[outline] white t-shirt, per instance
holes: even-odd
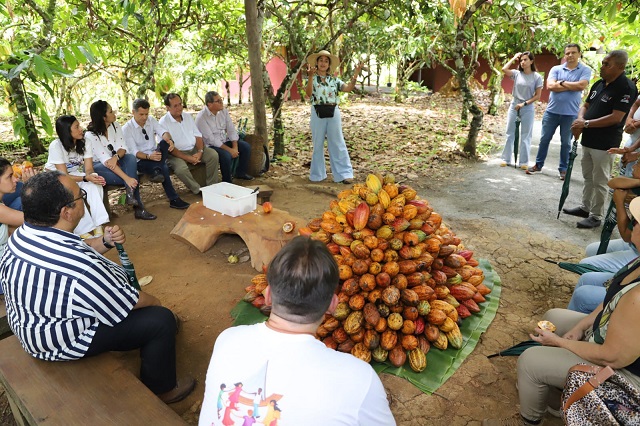
[[[84,159],[87,158],[91,160],[93,155],[90,143],[85,143],[85,151],[83,155],[78,154],[75,149],[69,152],[66,151],[59,139],[57,139],[50,143],[49,150],[48,159],[44,169],[53,171],[57,170],[55,166],[57,164],[65,164],[69,175],[84,176]]]
[[[262,401],[259,406],[257,424],[277,418],[277,426],[297,426],[360,425],[364,426],[395,425],[381,381],[370,365],[350,355],[329,349],[321,342],[306,334],[285,334],[269,329],[263,323],[250,326],[240,326],[225,330],[216,341],[206,378],[205,394],[199,421],[199,426],[226,425],[242,425],[253,406],[255,395],[261,388]]]
[[[114,156],[108,146],[112,145],[114,151],[118,152],[119,148],[129,152],[125,143],[121,126],[116,121],[107,127],[107,138],[101,135],[99,136],[89,130],[85,132],[86,145],[91,145],[94,161],[98,161],[103,164]]]

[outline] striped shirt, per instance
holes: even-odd
[[[128,284],[127,275],[123,268],[102,256],[82,241],[78,236],[55,228],[34,226],[26,223],[15,231],[10,238],[0,263],[0,282],[5,293],[7,316],[10,327],[28,353],[39,359],[54,361],[81,359],[88,349],[99,324],[111,326],[123,321],[138,301],[140,293]]]

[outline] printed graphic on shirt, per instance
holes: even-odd
[[[278,421],[281,417],[281,410],[277,402],[284,396],[274,393],[268,393],[266,385],[266,381],[268,362],[258,373],[253,376],[234,383],[220,383],[217,401],[217,418],[213,419],[211,426],[250,426],[255,425],[278,426]]]

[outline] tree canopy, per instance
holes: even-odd
[[[16,136],[36,155],[45,151],[40,139],[51,137],[53,118],[62,113],[86,113],[91,102],[101,97],[108,98],[113,105],[128,109],[132,98],[146,97],[159,106],[163,94],[172,91],[180,93],[186,102],[200,103],[203,92],[214,88],[223,80],[247,79],[250,67],[245,2],[234,0],[56,0],[0,0],[0,71],[5,93],[2,113],[11,115]],[[482,112],[465,84],[475,71],[478,57],[484,57],[493,67],[493,88],[499,93],[499,64],[514,51],[530,50],[536,53],[546,50],[560,54],[566,42],[576,42],[586,47],[627,49],[632,59],[629,70],[635,74],[638,52],[638,1],[569,0],[557,2],[536,2],[532,0],[440,0],[424,2],[409,0],[375,0],[309,1],[261,0],[246,3],[256,11],[256,19],[252,20],[260,49],[254,57],[262,62],[265,106],[271,109],[271,129],[276,155],[282,154],[286,138],[280,115],[291,86],[304,74],[303,61],[308,54],[323,48],[329,49],[342,59],[340,73],[349,78],[357,61],[365,61],[378,84],[383,67],[395,70],[396,101],[402,102],[410,75],[417,69],[438,64],[446,67],[459,82],[464,98],[462,117],[470,126],[470,135],[465,150],[474,154],[473,128],[482,125]],[[264,64],[274,57],[280,57],[287,66],[287,74],[280,87],[274,87],[265,72]],[[473,118],[466,120],[468,110]]]

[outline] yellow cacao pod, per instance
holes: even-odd
[[[432,346],[442,350],[446,350],[448,346],[449,341],[448,340],[446,333],[440,333],[436,341],[432,342]]]
[[[382,183],[379,178],[375,175],[371,174],[369,174],[366,179],[366,184],[369,189],[374,193],[377,194],[380,190],[382,187]]]
[[[416,348],[408,352],[408,357],[410,366],[413,371],[418,372],[422,372],[426,368],[427,364],[426,356],[420,348]]]
[[[443,333],[445,334],[448,341],[451,346],[457,349],[459,349],[462,347],[463,341],[461,333],[457,325],[457,324],[454,323],[455,326],[451,331]]]
[[[380,203],[385,210],[390,206],[391,200],[390,195],[383,189],[382,189],[378,192],[377,196]]]

